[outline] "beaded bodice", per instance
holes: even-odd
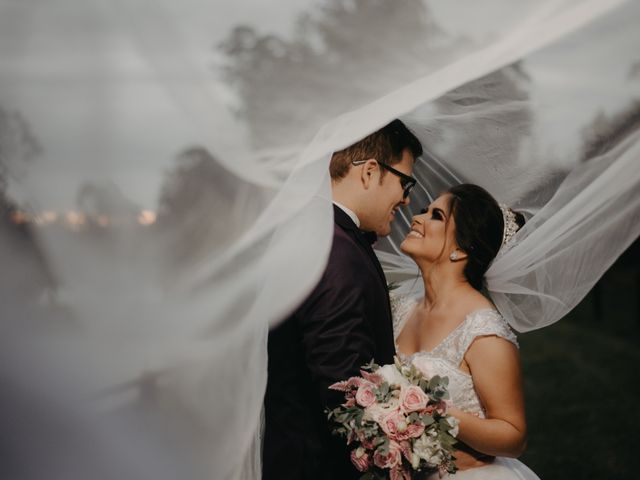
[[[411,361],[430,376],[437,375],[449,377],[449,391],[453,404],[462,410],[484,417],[484,411],[479,398],[475,390],[472,376],[460,369],[460,365],[467,350],[476,338],[483,336],[499,336],[519,346],[515,335],[501,315],[494,309],[481,309],[470,313],[461,324],[450,333],[443,341],[430,351],[421,351],[408,355],[403,355],[398,349],[396,343],[396,350],[401,358]],[[407,296],[392,296],[391,301],[393,318],[394,338],[397,339],[407,320],[411,315],[417,302]]]

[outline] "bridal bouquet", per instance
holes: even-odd
[[[396,359],[393,365],[378,366],[373,363],[362,368],[360,377],[355,377],[330,385],[330,389],[344,392],[346,401],[339,407],[328,412],[328,417],[335,425],[334,434],[345,437],[348,445],[352,446],[351,461],[359,471],[364,473],[360,480],[410,480],[423,474],[427,475],[436,471],[454,473],[456,469],[453,453],[458,427],[458,420],[447,414],[448,378],[436,376],[427,379],[414,365]]]

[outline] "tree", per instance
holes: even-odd
[[[600,111],[595,117],[590,124],[583,129],[583,135],[582,160],[587,161],[592,158],[603,154],[610,150],[617,145],[630,134],[636,131],[640,126],[640,100],[636,100],[620,111],[610,116],[608,116]]]
[[[191,147],[179,154],[176,161],[177,165],[166,174],[159,200],[157,227],[169,242],[172,259],[179,262],[197,261],[201,256],[220,253],[255,221],[255,215],[261,211],[266,192],[257,189],[254,185],[242,182],[238,177],[228,170],[212,155],[203,147]]]
[[[20,180],[23,176],[27,167],[41,152],[40,144],[31,131],[25,119],[19,112],[9,111],[0,106],[0,216],[6,222],[16,207],[6,196],[6,191],[10,180]]]
[[[260,148],[294,144],[308,141],[323,123],[347,111],[360,107],[386,93],[434,70],[451,58],[451,53],[467,40],[448,36],[434,21],[423,0],[328,0],[326,5],[297,19],[297,29],[293,39],[288,41],[271,34],[260,34],[248,26],[237,26],[220,46],[228,60],[224,73],[225,78],[239,93],[241,106],[238,112],[248,123],[254,146]]]
[[[38,141],[31,131],[24,117],[18,112],[6,110],[0,106],[0,191],[4,191],[10,179],[20,179],[24,173],[25,167],[33,161],[41,152],[41,147]]]
[[[533,181],[537,176],[535,169],[543,165],[533,166],[519,160],[523,154],[525,143],[532,133],[533,115],[530,102],[530,79],[521,63],[517,62],[453,89],[433,102],[428,112],[423,116],[422,135],[427,158],[431,156],[444,161],[449,169],[457,178],[470,179],[498,195],[505,196],[502,201],[510,202],[528,195],[529,186],[523,183],[525,172]],[[449,185],[437,184],[438,176],[426,179],[427,183],[436,183],[432,190],[441,191]],[[514,186],[514,192],[496,191],[493,185]]]
[[[0,303],[15,312],[24,312],[23,308],[29,309],[43,291],[54,287],[56,282],[40,246],[37,241],[33,226],[25,224],[15,226],[10,217],[17,207],[7,196],[6,191],[9,181],[21,179],[28,165],[40,154],[41,148],[23,116],[18,112],[12,112],[0,107],[0,253],[4,274],[0,282]]]

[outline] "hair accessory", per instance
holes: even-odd
[[[501,245],[501,249],[505,245],[509,243],[513,236],[519,229],[520,227],[516,221],[516,216],[514,212],[507,206],[503,204],[499,204],[502,213],[504,225],[503,233],[503,237]]]

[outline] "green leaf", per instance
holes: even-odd
[[[421,420],[422,422],[425,426],[426,427],[434,423],[435,421],[433,417],[429,414],[424,414],[421,416]]]
[[[380,368],[380,366],[375,363],[373,359],[370,362],[360,368],[363,370],[371,372],[374,372]]]
[[[377,401],[383,403],[388,401],[391,393],[390,386],[387,382],[383,382],[376,390],[376,397]]]

